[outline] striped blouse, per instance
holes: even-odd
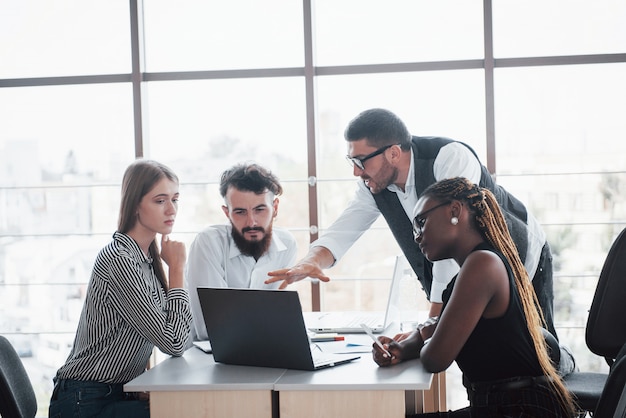
[[[135,241],[127,235],[117,232],[113,236],[113,241],[101,250],[96,259],[91,277],[73,346],[66,362],[57,372],[58,379],[68,379],[94,381],[106,383],[126,383],[139,375],[144,371],[154,346],[167,354],[179,356],[184,352],[191,328],[191,315],[187,290],[178,288],[170,289],[166,294],[152,268],[152,260],[145,256]]]

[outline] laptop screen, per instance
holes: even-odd
[[[199,288],[197,289],[214,358],[218,362],[242,365],[310,370],[315,369],[313,362],[308,334],[304,322],[298,293],[294,291],[249,289],[213,288]],[[344,358],[337,356],[337,361]]]

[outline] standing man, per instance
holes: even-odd
[[[442,292],[460,267],[451,259],[431,263],[424,257],[414,239],[412,231],[413,212],[419,196],[430,185],[445,178],[464,177],[494,193],[504,213],[511,234],[530,277],[543,312],[548,330],[556,337],[553,321],[553,296],[552,255],[541,226],[520,201],[495,182],[485,166],[481,164],[475,152],[466,144],[446,138],[411,136],[402,120],[389,110],[374,108],[360,113],[349,124],[344,133],[348,146],[348,159],[353,165],[354,175],[360,178],[355,196],[348,206],[322,237],[312,243],[308,254],[293,267],[272,272],[266,283],[282,281],[281,288],[309,276],[325,282],[331,280],[322,270],[331,267],[374,222],[382,214],[385,218],[395,238],[419,279],[431,305],[430,316],[438,315],[441,309]]]
[[[237,164],[222,174],[220,184],[220,194],[224,199],[223,212],[229,220],[228,224],[214,225],[202,230],[196,237],[190,247],[186,272],[187,287],[189,291],[196,339],[204,340],[208,338],[196,288],[201,287],[263,288],[277,288],[278,284],[265,284],[268,272],[294,264],[297,251],[296,240],[290,232],[282,228],[272,226],[278,212],[279,198],[283,190],[277,177],[264,167],[253,163]]]

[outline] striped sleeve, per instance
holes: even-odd
[[[183,289],[171,289],[166,295],[152,269],[151,263],[138,261],[132,258],[121,255],[112,260],[109,273],[110,281],[110,291],[107,297],[107,301],[110,305],[137,333],[167,354],[181,356],[185,349],[190,330],[191,316],[187,291]]]

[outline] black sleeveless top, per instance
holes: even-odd
[[[456,361],[468,382],[475,383],[503,379],[520,376],[539,376],[543,374],[528,330],[522,305],[510,265],[504,256],[488,244],[482,242],[472,251],[483,250],[488,250],[498,255],[503,262],[507,270],[509,279],[510,299],[508,308],[502,317],[489,319],[481,318],[457,357]],[[456,275],[443,293],[444,310],[454,289]]]

